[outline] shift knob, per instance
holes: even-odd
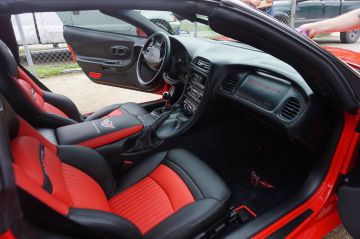
[[[165,101],[165,109],[168,110],[169,110],[171,106],[170,102],[171,94],[167,91],[165,91],[162,96]]]
[[[170,93],[167,91],[165,91],[162,96],[164,100],[169,101],[171,97]]]

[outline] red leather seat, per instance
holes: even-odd
[[[223,181],[207,165],[190,153],[184,150],[178,149],[158,153],[144,159],[127,174],[115,176],[108,163],[103,157],[94,150],[81,146],[55,146],[45,139],[31,126],[24,120],[16,115],[4,99],[0,97],[0,113],[5,116],[13,159],[12,165],[24,212],[26,219],[40,227],[53,228],[49,225],[56,225],[60,227],[64,224],[52,219],[54,213],[72,222],[79,224],[104,238],[192,238],[211,226],[227,213],[230,191]],[[66,227],[66,234],[76,233],[76,228]]]
[[[36,79],[31,78],[24,70],[19,67],[8,47],[0,40],[0,59],[2,63],[2,68],[6,74],[0,85],[0,91],[5,96],[17,113],[32,124],[41,127],[44,125],[48,125],[50,127],[57,127],[100,118],[108,116],[122,115],[125,114],[144,115],[148,112],[142,107],[135,103],[131,103],[117,104],[105,107],[89,115],[85,116],[80,114],[76,106],[69,98],[43,89],[36,83]]]

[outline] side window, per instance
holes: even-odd
[[[161,28],[170,33],[171,34],[176,34],[176,33],[180,26],[180,22],[172,12],[164,11],[155,11],[141,10],[137,10],[137,12],[157,25]]]
[[[19,48],[20,63],[35,76],[40,81],[52,91],[70,98],[77,106],[81,113],[93,112],[103,107],[114,104],[118,104],[129,102],[141,103],[160,99],[159,95],[119,87],[124,82],[125,87],[132,80],[136,81],[136,75],[133,67],[127,68],[111,80],[117,83],[117,79],[124,80],[117,87],[103,84],[97,84],[90,80],[88,74],[86,74],[73,53],[73,49],[67,43],[64,38],[64,25],[99,31],[96,35],[98,35],[100,41],[104,32],[108,32],[116,34],[113,39],[120,39],[117,41],[113,41],[109,43],[118,45],[130,46],[129,40],[135,39],[141,41],[136,37],[143,37],[144,33],[137,27],[96,10],[89,11],[44,12],[25,13],[12,17],[12,23]],[[110,50],[106,46],[107,44],[91,45],[103,52],[108,51],[110,55],[102,55],[107,59],[111,60],[121,58],[112,55]],[[102,65],[98,65],[94,67],[94,72],[98,72],[97,68],[102,69]],[[89,44],[85,40],[78,44]],[[106,73],[99,70],[102,75]],[[122,79],[128,77],[129,80]],[[119,77],[120,74],[125,77]],[[125,39],[123,43],[121,39]]]
[[[58,17],[60,18],[64,25],[74,26],[89,29],[100,31],[109,32],[118,34],[133,35],[137,35],[136,27],[135,27],[130,24],[113,17],[104,14],[97,10],[90,10],[86,11],[82,11],[60,12],[57,13]]]

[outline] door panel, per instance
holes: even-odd
[[[146,88],[140,85],[137,80],[136,73],[136,64],[140,50],[146,39],[141,37],[112,33],[94,30],[71,26],[64,26],[64,37],[67,43],[72,50],[76,57],[76,61],[91,81],[96,83],[137,90],[141,91],[154,92],[163,86],[162,85],[158,85]]]
[[[324,0],[324,11],[325,15],[324,18],[332,18],[337,16],[341,14],[340,8],[341,6],[340,0]]]

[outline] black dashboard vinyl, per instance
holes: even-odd
[[[324,108],[300,74],[288,64],[262,51],[242,43],[226,42],[180,36],[172,36],[172,41],[178,41],[177,49],[185,50],[190,62],[197,67],[198,61],[202,68],[208,68],[206,88],[196,87],[204,79],[190,70],[185,78],[185,95],[188,95],[189,102],[196,102],[196,106],[189,103],[187,108],[193,112],[199,108],[206,108],[210,110],[213,104],[221,105],[223,103],[217,101],[223,99],[244,113],[277,130],[285,133],[288,137],[299,145],[313,151],[317,149],[316,144],[322,140],[323,132],[315,133],[319,131],[318,125],[310,122],[319,122],[324,125],[328,120]],[[207,110],[201,109],[202,113]],[[203,94],[208,91],[212,93]]]

